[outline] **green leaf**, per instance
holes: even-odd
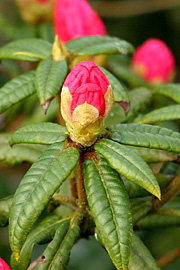
[[[52,44],[46,41],[41,39],[32,38],[30,39],[25,39],[14,41],[11,42],[4,46],[0,48],[0,59],[11,59],[25,61],[32,61],[30,62],[37,61],[43,59],[45,59],[52,54]]]
[[[177,84],[173,83],[171,84],[163,85],[158,87],[154,89],[153,88],[153,93],[156,94],[158,94],[166,96],[170,98],[178,103],[180,103],[180,84]]]
[[[158,214],[155,214],[151,216],[147,216],[139,221],[137,224],[138,228],[145,230],[151,230],[159,228],[166,228],[170,227],[179,226],[180,222],[180,215],[179,217],[173,216],[162,215]]]
[[[35,73],[34,71],[30,71],[30,72],[20,75],[20,76],[13,79],[4,85],[0,90],[0,113],[2,113],[15,104],[30,96],[36,92],[34,81],[35,79]]]
[[[54,61],[50,58],[49,58],[40,62],[36,72],[36,87],[38,96],[41,104],[46,112],[49,104],[50,102],[56,95],[59,92],[62,85],[67,74],[68,67],[66,61],[62,60],[63,61]]]
[[[132,239],[132,246],[130,259],[129,266],[129,270],[142,270],[140,269],[147,270],[160,270],[160,269],[155,260],[148,249],[146,247],[138,236],[134,233]]]
[[[133,151],[124,146],[110,140],[104,139],[99,143],[95,145],[95,147],[96,151],[106,159],[111,167],[131,181],[141,186],[151,193],[159,198],[161,197],[160,192],[159,186],[155,177],[152,171],[145,161],[137,154]]]
[[[28,162],[33,163],[42,153],[45,149],[45,147],[41,145],[16,145],[12,148],[9,144],[9,141],[11,137],[11,135],[7,133],[5,133],[0,135],[0,161],[7,164],[12,165],[18,164],[24,162]]]
[[[138,122],[139,124],[146,123],[151,123],[164,121],[180,119],[180,105],[172,105],[158,109],[155,110],[147,114],[139,121]]]
[[[80,230],[79,226],[75,225],[71,225],[68,231],[67,225],[65,228],[58,228],[55,235],[53,240],[48,246],[44,252],[42,258],[42,262],[39,262],[34,269],[35,270],[57,270],[55,269],[63,270],[67,269],[67,265],[69,261],[70,256],[70,252],[73,246],[80,236]]]
[[[130,251],[132,230],[131,209],[129,202],[128,196],[122,181],[117,172],[112,169],[105,161],[101,160],[99,164],[95,164],[92,160],[86,160],[83,166],[83,172],[86,192],[89,206],[91,211],[97,228],[100,234],[100,236],[105,247],[117,269],[128,269],[128,263]]]
[[[114,95],[114,101],[118,102],[123,101],[127,103],[131,102],[130,101],[129,97],[127,92],[119,81],[115,76],[114,78],[114,75],[106,69],[102,67],[99,66],[100,69],[105,75],[109,81],[112,87],[112,88]]]
[[[127,147],[134,151],[144,159],[147,163],[151,163],[164,162],[173,161],[178,159],[178,155],[177,153],[169,152],[162,150],[152,149],[140,147],[128,146]]]
[[[131,91],[129,92],[130,100],[130,104],[131,104],[129,113],[128,114],[125,120],[127,122],[132,122],[138,115],[140,113],[146,110],[149,105],[151,104],[152,98],[152,92],[146,88],[138,88]],[[125,121],[120,121],[123,122]]]
[[[11,146],[12,145],[18,143],[25,143],[44,144],[53,144],[53,143],[65,141],[66,137],[67,129],[64,127],[60,125],[54,123],[48,122],[45,123],[37,123],[26,126],[21,128],[14,133],[10,141]]]
[[[68,229],[69,225],[69,220],[67,219],[61,220],[60,221],[58,216],[53,215],[47,217],[29,234],[20,254],[20,260],[17,262],[12,254],[11,261],[11,265],[13,269],[20,270],[26,270],[28,267],[31,261],[31,259],[33,248],[35,244],[44,244],[50,242],[53,238],[55,234],[56,230],[61,228],[61,232],[64,236],[64,229],[65,231]]]
[[[11,197],[9,197],[0,201],[0,227],[3,227],[8,225],[9,219],[9,214],[12,203],[13,198]]]
[[[173,152],[180,152],[180,134],[171,130],[166,128],[162,128],[158,126],[147,125],[143,124],[137,124],[133,123],[131,124],[120,124],[108,127],[108,129],[114,131],[114,132],[110,134],[110,138],[115,141],[122,143],[122,144],[136,146],[141,147],[145,147],[155,149],[159,149],[168,151]]]
[[[127,178],[123,177],[122,178],[122,179],[125,185],[127,191],[130,198],[135,198],[139,197],[150,196],[150,193],[148,192],[144,189],[138,185],[128,180]],[[156,178],[161,188],[162,189],[163,189],[173,180],[174,176],[170,175],[156,174]]]
[[[134,87],[143,87],[152,88],[152,86],[142,79],[133,73],[130,68],[126,66],[121,64],[121,62],[112,60],[109,60],[108,63],[108,65],[111,71],[118,77]]]
[[[74,53],[76,55],[90,55],[109,54],[124,54],[133,53],[134,49],[134,48],[131,44],[124,40],[122,40],[116,37],[104,36],[87,36],[81,38],[75,39],[66,43],[65,48],[66,46],[67,51]]]
[[[40,214],[50,199],[51,197],[69,175],[76,165],[79,158],[79,154],[78,150],[72,147],[64,150],[63,151],[64,145],[63,143],[55,143],[48,148],[32,166],[29,170],[25,175],[16,191],[13,202],[13,206],[11,209],[10,215],[9,230],[11,247],[14,254],[15,259],[19,261],[20,251],[26,239],[27,235]]]
[[[147,200],[147,196],[146,198],[141,198],[131,199],[132,216],[133,218],[133,226],[135,226],[137,222],[146,216],[149,211],[150,211],[152,207],[152,203],[149,199],[149,197]]]

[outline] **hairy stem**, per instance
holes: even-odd
[[[85,188],[84,183],[84,179],[82,173],[82,165],[84,160],[83,156],[83,152],[80,156],[79,163],[78,162],[77,178],[76,182],[78,198],[79,200],[80,206],[84,208],[87,206],[87,200]]]

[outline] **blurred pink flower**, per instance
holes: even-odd
[[[76,65],[68,75],[64,83],[61,94],[61,112],[71,136],[72,140],[73,140],[85,146],[89,146],[93,143],[104,128],[104,120],[110,112],[112,108],[113,104],[113,92],[109,82],[104,73],[100,70],[98,66],[91,61],[83,62]]]
[[[42,3],[46,3],[50,0],[37,0],[37,2]]]
[[[175,74],[175,60],[172,52],[163,41],[154,38],[146,40],[142,45],[137,48],[133,56],[132,64],[132,68],[135,73],[140,76],[147,81],[155,85],[158,85],[165,84],[172,81]]]
[[[54,20],[55,32],[59,37],[60,40],[64,43],[76,38],[86,36],[95,35],[99,35],[101,36],[106,35],[106,30],[104,25],[98,14],[94,11],[86,0],[56,0],[54,8]]]
[[[11,270],[7,263],[1,258],[0,259],[0,270]]]

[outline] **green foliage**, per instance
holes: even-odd
[[[87,36],[89,37],[84,37],[73,40],[68,42],[65,46],[67,50],[68,51],[73,53],[77,55],[86,55],[113,54],[124,54],[133,53],[134,49],[132,45],[126,41],[120,39],[116,37],[104,36]]]
[[[177,121],[180,117],[180,95],[180,87],[178,83],[154,87],[133,73],[131,69],[131,58],[125,55],[133,53],[134,49],[130,43],[117,37],[105,36],[88,36],[72,40],[64,45],[54,42],[54,44],[39,38],[31,38],[13,41],[0,48],[0,59],[18,60],[12,70],[11,65],[7,60],[4,66],[11,80],[3,85],[0,90],[0,111],[2,124],[0,138],[0,161],[8,166],[24,162],[33,163],[20,182],[14,196],[0,200],[0,227],[9,226],[10,245],[13,253],[11,257],[11,268],[15,270],[27,270],[32,261],[34,247],[41,244],[47,244],[40,258],[36,261],[33,270],[67,270],[71,249],[80,238],[89,237],[94,231],[100,244],[104,247],[116,268],[120,270],[156,270],[160,269],[150,252],[143,243],[139,236],[143,237],[141,232],[138,237],[134,231],[139,230],[148,231],[160,228],[171,228],[180,224],[179,200],[180,182],[179,156],[180,150],[180,127]],[[70,136],[58,111],[59,104],[55,98],[60,92],[66,76],[71,69],[75,61],[90,59],[96,61],[95,55],[115,55],[108,58],[106,68],[98,66],[108,79],[112,87],[115,101],[112,111],[106,120],[105,129],[94,144],[89,147],[84,147],[74,141]],[[8,28],[8,23],[0,17],[0,23]],[[35,62],[39,63],[28,63],[28,69],[22,61]],[[42,115],[43,111],[39,102],[47,116]],[[33,35],[40,36],[40,31]],[[158,125],[147,125],[155,122]],[[178,200],[174,203],[174,196]],[[14,78],[19,73],[24,73]],[[49,108],[49,103],[54,100]],[[158,100],[159,95],[162,100]]]
[[[44,40],[38,39],[32,38],[34,39],[24,39],[10,42],[10,43],[0,48],[0,59],[9,59],[25,61],[29,61],[31,62],[36,61],[47,58],[47,57],[51,55],[52,49],[52,44]]]
[[[19,76],[19,77],[13,79],[4,85],[0,90],[0,113],[3,113],[13,105],[17,103],[30,96],[36,92],[34,82],[35,76],[35,72],[33,71],[31,71],[27,73]]]
[[[19,143],[23,143],[42,144],[52,144],[57,142],[61,142],[65,141],[66,137],[67,130],[66,128],[54,123],[50,123],[46,122],[47,123],[38,123],[29,125],[18,130],[14,133],[9,143],[12,145]]]
[[[36,85],[37,93],[41,104],[46,112],[49,104],[50,102],[55,96],[59,91],[62,86],[63,83],[67,73],[67,65],[66,61],[63,60],[59,61],[55,61],[55,62],[49,58],[45,59],[46,60],[41,61],[37,69],[36,76],[36,81],[35,79]]]
[[[128,199],[127,193],[124,187],[123,183],[121,179],[115,171],[109,167],[107,163],[102,160],[97,164],[90,160],[88,160],[84,163],[84,167],[83,169],[84,173],[85,185],[89,206],[92,212],[93,217],[103,243],[113,262],[118,269],[128,269],[128,260],[130,251],[130,247],[132,231],[132,225],[130,205]],[[97,197],[99,198],[97,201]]]
[[[138,155],[133,151],[115,142],[105,139],[107,140],[103,140],[95,146],[96,151],[106,159],[111,167],[116,170],[121,174],[133,182],[141,186],[159,198],[160,198],[160,191],[159,186],[155,177],[153,173],[144,160]]]
[[[69,175],[77,163],[79,156],[77,149],[73,148],[68,148],[64,150],[64,143],[55,143],[46,150],[43,154],[33,165],[24,177],[19,186],[14,197],[13,201],[13,205],[11,209],[10,216],[9,228],[11,248],[12,248],[15,257],[18,261],[20,255],[20,251],[30,230],[40,214],[45,207],[51,197],[63,182]]]

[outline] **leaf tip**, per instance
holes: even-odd
[[[49,107],[50,103],[54,97],[48,99],[44,102],[46,103],[41,104],[41,105],[43,109],[45,114],[46,114]]]
[[[130,107],[130,102],[122,101],[121,101],[116,102],[123,108],[126,115],[128,114]]]

